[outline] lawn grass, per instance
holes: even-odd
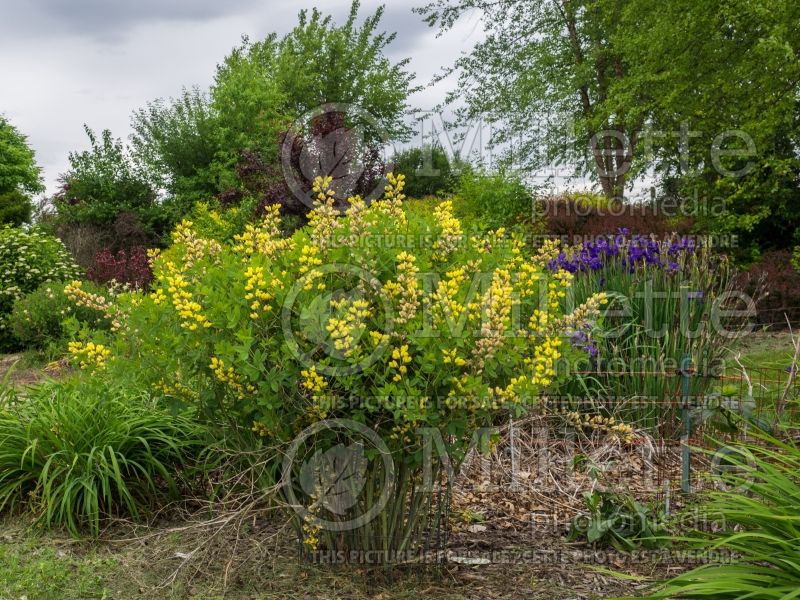
[[[113,538],[96,541],[70,539],[61,531],[46,532],[35,528],[29,518],[15,519],[7,517],[0,522],[0,600],[88,600],[92,599],[203,600],[232,599],[273,600],[286,598],[309,599],[319,598],[364,600],[378,598],[386,600],[407,600],[432,597],[456,600],[465,597],[465,590],[457,582],[423,573],[380,583],[366,571],[347,567],[332,567],[301,562],[289,548],[281,548],[279,553],[261,563],[253,562],[232,571],[226,581],[226,563],[222,560],[209,564],[191,565],[179,571],[177,577],[171,579],[186,552],[198,541],[194,537],[178,534],[159,535],[141,543],[129,542],[121,543]],[[145,535],[159,532],[158,527],[144,531]]]
[[[728,361],[728,365],[737,365],[732,359],[737,353],[741,353],[740,359],[745,368],[776,370],[784,370],[791,365],[794,352],[790,333],[786,331],[778,331],[774,332],[764,331],[762,332],[754,332],[735,341],[730,347],[731,357]]]
[[[59,544],[55,540],[44,538],[30,531],[12,529],[10,533],[6,530],[0,539],[0,600],[19,600],[23,598],[30,600],[85,600],[97,598],[110,598],[111,589],[108,584],[117,578],[112,575],[120,569],[119,563],[111,558],[104,557],[90,547],[82,548],[80,553],[74,552],[74,544]]]

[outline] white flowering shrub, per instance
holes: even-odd
[[[13,308],[15,301],[38,288],[42,283],[49,282],[65,281],[76,278],[81,274],[79,269],[60,240],[35,229],[5,227],[0,230],[0,349],[11,349],[15,343],[11,330],[9,317]]]

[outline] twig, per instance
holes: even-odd
[[[784,411],[790,391],[794,384],[796,378],[798,362],[800,359],[800,340],[793,333],[791,324],[787,316],[785,315],[791,339],[795,350],[791,365],[789,369],[789,376],[785,387],[776,407],[776,424],[779,423]]]

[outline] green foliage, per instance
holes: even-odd
[[[41,178],[40,168],[36,165],[34,153],[27,143],[27,139],[13,126],[4,118],[0,116],[0,226],[6,225],[19,226],[30,221],[33,208],[30,196],[44,190]]]
[[[368,205],[356,200],[343,218],[333,209],[326,182],[317,181],[317,204],[308,225],[287,238],[281,237],[277,206],[273,206],[259,225],[249,225],[230,244],[200,237],[190,223],[182,223],[173,234],[174,244],[155,261],[152,292],[120,295],[116,307],[125,324],[114,336],[95,337],[111,354],[98,360],[98,346],[74,345],[75,357],[100,380],[125,381],[127,387],[159,390],[165,402],[191,406],[228,439],[251,430],[251,440],[277,449],[269,454],[269,468],[277,469],[287,445],[305,428],[329,418],[345,418],[369,425],[385,440],[399,470],[397,486],[411,486],[423,463],[423,440],[413,433],[418,426],[441,430],[449,457],[458,465],[469,446],[475,428],[492,422],[499,410],[519,414],[559,377],[554,365],[562,350],[557,290],[569,285],[567,280],[540,276],[541,268],[522,260],[522,241],[495,233],[466,242],[450,201],[441,202],[432,212],[404,213],[401,177],[390,177],[385,197]],[[347,539],[330,538],[329,548],[347,544],[366,549],[380,539],[401,550],[408,542],[423,496],[398,492],[393,514],[408,514],[408,521],[377,520],[375,532],[347,532]],[[358,500],[368,506],[386,480],[379,454],[361,463],[368,474],[368,492]],[[512,325],[513,304],[525,325],[535,310],[546,309],[555,321],[544,331],[535,318],[524,334],[504,335]],[[333,433],[302,451],[321,455],[345,443]],[[580,309],[582,322],[597,316],[602,298],[599,294]],[[488,314],[481,336],[471,335]],[[379,399],[374,402],[354,403],[353,398]],[[425,276],[435,284],[423,286]]]
[[[394,155],[391,161],[394,172],[401,173],[406,176],[406,193],[412,198],[421,198],[451,191],[456,179],[446,152],[438,146],[429,146],[410,148]]]
[[[18,342],[26,348],[46,349],[50,347],[64,346],[62,352],[66,350],[66,340],[69,333],[80,327],[85,327],[95,330],[110,329],[110,323],[103,313],[92,308],[75,305],[64,293],[65,283],[44,283],[38,288],[16,301],[10,318],[11,330]],[[108,294],[108,290],[85,280],[81,287],[88,292],[100,295]]]
[[[14,345],[8,319],[16,300],[33,291],[43,283],[69,280],[79,276],[79,270],[60,241],[35,229],[29,229],[5,227],[0,229],[0,349],[10,349]]]
[[[218,191],[212,167],[219,150],[221,123],[228,115],[218,117],[212,108],[207,94],[195,87],[190,90],[184,89],[180,97],[167,100],[161,99],[148,103],[146,108],[135,111],[131,120],[132,130],[131,143],[135,160],[140,163],[148,174],[149,180],[190,206],[192,201],[208,199]],[[255,115],[245,115],[251,118]]]
[[[0,193],[0,226],[7,224],[16,227],[26,223],[30,222],[33,210],[33,205],[30,198],[26,195],[18,190],[14,190]]]
[[[796,90],[800,74],[800,5],[793,0],[701,0],[581,0],[566,2],[543,0],[434,0],[420,10],[431,25],[451,30],[461,18],[473,18],[477,11],[486,36],[472,51],[458,58],[454,67],[459,79],[448,100],[466,104],[457,110],[459,124],[471,124],[479,118],[490,120],[494,143],[507,151],[503,157],[530,169],[564,163],[593,174],[607,197],[619,196],[638,175],[653,170],[665,183],[677,178],[679,195],[689,203],[726,208],[701,215],[702,232],[739,234],[748,251],[761,246],[786,248],[797,242],[794,233],[800,223],[798,194],[800,111]]]
[[[534,202],[534,195],[518,175],[482,172],[468,169],[461,175],[455,189],[456,205],[458,211],[468,224],[479,228],[490,229],[509,227],[522,223],[529,223],[533,220]]]
[[[234,49],[217,68],[214,84],[211,90],[212,105],[219,123],[219,162],[232,170],[238,160],[240,150],[254,151],[266,161],[275,161],[278,155],[278,135],[289,126],[291,119],[286,109],[287,99],[278,77],[277,55],[279,44],[274,33],[261,41],[253,43],[246,39],[241,46]]]
[[[83,382],[39,386],[23,399],[0,408],[0,509],[11,509],[20,505],[27,505],[39,514],[41,522],[48,526],[64,525],[74,536],[85,528],[94,535],[99,533],[104,518],[113,515],[137,516],[163,498],[178,495],[178,480],[176,474],[203,445],[202,431],[191,419],[167,413],[145,394],[131,397],[107,386]]]
[[[40,168],[36,166],[34,153],[27,143],[27,138],[4,118],[0,116],[0,201],[11,192],[19,192],[29,195],[43,191],[44,187],[41,181]],[[0,224],[6,223],[1,218]],[[2,212],[2,204],[0,204],[0,212]]]
[[[214,202],[198,202],[194,207],[189,217],[195,230],[203,238],[229,242],[233,241],[234,236],[242,233],[246,225],[252,218],[252,202],[245,202],[240,206],[225,209]]]
[[[112,224],[122,213],[132,214],[151,236],[160,236],[169,224],[169,220],[157,201],[156,191],[143,170],[135,164],[120,140],[114,140],[109,130],[102,131],[100,139],[86,126],[86,131],[91,147],[87,151],[71,153],[69,157],[70,169],[62,177],[60,190],[54,199],[59,218],[68,223],[84,223],[103,227]]]
[[[546,0],[515,0],[499,3],[489,0],[435,0],[419,10],[430,25],[446,30],[452,29],[462,16],[478,13],[486,36],[472,50],[457,59],[454,68],[458,76],[458,84],[448,96],[447,101],[464,105],[456,107],[457,122],[465,126],[480,119],[492,125],[492,141],[500,148],[511,148],[504,157],[523,167],[534,169],[557,163],[575,165],[580,172],[593,173],[608,198],[621,196],[631,176],[643,166],[628,155],[617,138],[609,136],[600,139],[595,153],[589,150],[590,141],[600,132],[612,131],[629,140],[637,140],[648,117],[647,105],[640,96],[625,96],[629,77],[620,42],[630,24],[622,18],[628,2],[620,0],[583,0],[565,3]]]
[[[735,236],[739,241],[738,247],[733,250],[737,259],[745,263],[755,258],[765,249],[789,249],[800,240],[800,209],[800,159],[767,155],[755,157],[752,170],[744,177],[720,177],[713,173],[685,179],[683,189],[685,193],[700,197],[712,195],[722,210],[703,212],[698,220],[699,227],[720,235]]]
[[[266,187],[284,180],[279,154],[283,136],[298,118],[326,103],[349,105],[344,111],[349,125],[366,125],[367,144],[385,143],[385,139],[375,139],[375,128],[363,119],[374,119],[390,138],[405,136],[410,131],[403,119],[408,109],[407,98],[412,91],[412,75],[406,71],[408,60],[393,62],[386,56],[386,49],[395,37],[378,29],[383,13],[382,8],[360,20],[358,1],[352,3],[347,20],[339,25],[316,9],[300,12],[298,26],[281,38],[272,33],[258,42],[245,39],[218,65],[213,85],[207,94],[197,89],[187,90],[177,99],[155,101],[134,114],[132,143],[136,159],[155,183],[168,189],[174,212],[187,209],[195,201],[206,201],[216,194],[228,194],[237,199],[251,195],[263,195]]]
[[[358,24],[359,0],[353,0],[348,17],[343,25],[336,26],[330,16],[324,16],[317,10],[300,12],[298,25],[281,42],[277,52],[277,78],[286,95],[292,114],[299,115],[329,102],[351,104],[365,111],[382,126],[390,137],[403,136],[410,131],[403,119],[408,108],[407,97],[414,90],[409,86],[413,76],[406,71],[409,58],[394,63],[383,53],[396,36],[377,30],[385,10],[381,7]]]
[[[668,581],[647,598],[708,598],[712,600],[773,600],[793,598],[800,587],[800,514],[800,449],[794,444],[756,433],[754,442],[733,444],[725,456],[726,466],[721,478],[727,488],[723,491],[714,491],[708,494],[701,511],[709,523],[721,524],[721,528],[706,528],[692,532],[682,540],[701,550],[731,553],[732,563],[711,562]]]
[[[667,531],[663,509],[657,505],[643,505],[631,496],[612,492],[596,490],[585,495],[587,513],[586,517],[578,517],[571,523],[569,540],[585,539],[588,543],[604,546],[611,546],[621,552],[631,552],[639,548],[657,548],[667,543]]]
[[[625,39],[626,53],[632,60],[631,98],[643,94],[655,100],[652,129],[677,133],[683,126],[692,132],[690,140],[675,134],[655,140],[654,165],[659,173],[680,178],[679,192],[686,198],[713,207],[712,211],[700,211],[700,225],[704,231],[739,236],[739,258],[751,259],[758,248],[790,248],[796,241],[795,232],[800,223],[800,156],[797,151],[800,140],[800,108],[796,92],[800,71],[800,5],[792,0],[728,0],[723,3],[680,0],[662,5],[653,0],[643,0],[628,14],[638,27],[629,31]],[[715,156],[715,144],[722,150]]]

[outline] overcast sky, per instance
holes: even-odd
[[[84,122],[97,131],[108,128],[118,137],[128,138],[130,113],[154,98],[178,95],[183,86],[210,86],[216,66],[245,34],[255,41],[272,32],[286,33],[296,24],[298,11],[306,5],[302,0],[47,0],[0,0],[0,111],[30,139],[50,192],[54,192],[57,176],[67,168],[67,156],[70,150],[83,149],[89,145],[83,130]],[[450,65],[460,52],[469,50],[482,35],[478,17],[464,19],[455,30],[440,38],[410,9],[425,3],[421,0],[392,0],[387,7],[382,28],[399,33],[389,50],[391,59],[412,58],[410,69],[417,74],[418,82],[427,84],[443,66]],[[343,23],[349,9],[350,0],[308,0],[308,8],[315,6]],[[413,106],[427,110],[439,103],[447,89],[446,83],[422,91],[412,98]],[[372,12],[381,3],[363,0],[361,14]]]

